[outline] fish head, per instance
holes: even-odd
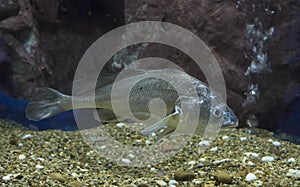
[[[228,128],[237,127],[239,123],[239,121],[237,117],[233,111],[230,107],[226,106],[225,112],[224,110],[223,113],[223,117],[224,115],[222,126],[222,128]],[[213,114],[214,116],[214,113]]]

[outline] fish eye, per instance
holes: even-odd
[[[213,109],[212,113],[214,116],[215,117],[219,118],[223,115],[223,111],[218,107],[217,107]]]

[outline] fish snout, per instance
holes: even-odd
[[[230,128],[237,127],[239,125],[239,121],[237,117],[234,113],[233,110],[228,107],[227,107],[225,112],[224,113],[224,117],[222,125],[222,128]]]

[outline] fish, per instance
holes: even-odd
[[[151,121],[153,123],[144,128],[141,133],[145,135],[160,131],[157,142],[167,137],[175,131],[183,113],[182,110],[183,101],[189,106],[198,107],[200,111],[199,120],[199,124],[207,123],[210,117],[218,119],[222,117],[222,127],[234,127],[238,126],[238,119],[231,108],[224,103],[223,99],[219,94],[212,90],[203,82],[193,77],[182,71],[175,69],[161,69],[148,70],[142,69],[128,69],[122,71],[122,75],[117,75],[99,76],[95,89],[90,90],[89,88],[85,89],[77,94],[72,96],[61,93],[51,88],[46,87],[37,89],[32,96],[25,110],[28,119],[36,121],[42,120],[56,115],[65,111],[81,108],[96,108],[101,117],[99,121],[125,121],[133,118],[127,115],[127,108],[122,108],[122,106],[130,106],[130,110],[135,120],[144,121],[154,116],[155,120]],[[165,104],[165,111],[156,111],[150,111],[149,103],[156,98],[160,98]],[[187,82],[191,83],[194,89],[195,95],[191,94],[190,88],[187,86]],[[203,132],[202,125],[198,125],[195,132]],[[122,112],[115,114],[113,110],[117,109]],[[118,107],[113,107],[114,103],[117,103]],[[162,77],[169,77],[165,81]],[[91,97],[93,92],[96,97]],[[165,116],[159,116],[165,112]],[[213,107],[212,103],[217,103]],[[115,87],[119,88],[116,92]],[[152,75],[147,77],[146,75]]]

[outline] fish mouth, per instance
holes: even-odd
[[[235,128],[239,126],[239,122],[237,122],[239,121],[228,124],[223,124],[222,128],[227,128],[225,129],[229,128],[227,129],[234,128]]]
[[[234,128],[239,126],[239,121],[237,117],[232,110],[232,108],[231,110],[228,106],[227,108],[224,116],[222,127],[223,128]]]

